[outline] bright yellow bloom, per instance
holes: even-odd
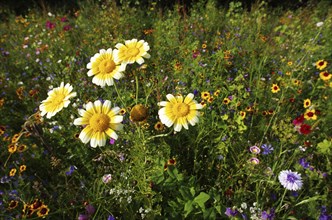
[[[131,40],[127,40],[125,41],[125,45],[120,43],[119,43],[114,46],[118,49],[114,54],[114,56],[118,62],[120,62],[124,64],[131,64],[135,62],[141,65],[141,64],[145,63],[143,58],[145,58],[149,59],[151,55],[146,52],[149,51],[150,47],[149,47],[148,43],[143,40],[138,41],[137,39],[133,39]]]
[[[220,92],[219,88],[218,91],[217,89],[214,93],[214,96],[219,96]]]
[[[24,172],[26,169],[26,165],[21,165],[19,169],[21,171],[19,172]]]
[[[198,104],[194,99],[193,101],[194,95],[190,92],[185,98],[181,95],[174,97],[171,93],[166,96],[169,101],[163,101],[158,103],[159,106],[164,106],[158,112],[159,117],[162,123],[169,127],[171,127],[174,123],[174,131],[180,132],[183,127],[188,130],[188,121],[193,127],[199,120],[198,116],[200,115],[198,110],[203,108],[202,104]]]
[[[229,105],[227,104],[229,104],[231,100],[227,97],[226,96],[223,100],[223,104]]]
[[[273,84],[271,88],[272,93],[276,93],[280,91],[280,89],[278,85],[277,84]]]
[[[12,176],[10,177],[15,176],[16,172],[17,172],[16,168],[12,168],[9,173],[9,176]]]
[[[116,140],[118,136],[115,132],[115,130],[120,130],[123,128],[123,124],[120,123],[123,121],[123,116],[117,115],[120,111],[120,108],[118,107],[111,108],[111,102],[107,99],[103,104],[98,100],[93,103],[89,102],[86,106],[86,110],[82,109],[78,110],[81,117],[74,120],[74,125],[85,125],[84,129],[80,133],[79,137],[83,143],[88,143],[90,140],[90,146],[94,148],[98,146],[105,146],[107,137],[108,136]]]
[[[46,115],[47,119],[52,117],[64,108],[66,108],[70,103],[69,99],[76,96],[76,92],[70,92],[74,89],[73,88],[68,82],[65,86],[63,82],[61,82],[60,87],[55,88],[52,90],[48,92],[48,97],[47,99],[42,101],[42,103],[39,107],[42,116]]]
[[[309,108],[307,107],[311,106],[311,100],[309,99],[305,99],[303,104],[304,108]]]
[[[210,98],[210,96],[211,98],[210,93],[205,91],[206,92],[201,92],[201,98],[204,100],[206,100]]]
[[[49,211],[49,209],[46,205],[42,205],[39,209],[37,213],[38,217],[40,217],[44,218],[48,215]]]
[[[332,74],[331,74],[326,71],[325,71],[323,72],[322,72],[319,74],[321,79],[325,81],[327,81],[331,79],[332,75]]]
[[[325,68],[326,68],[326,67],[328,63],[327,61],[322,60],[318,60],[315,64],[317,69],[322,70]]]
[[[8,146],[8,151],[9,153],[13,153],[16,152],[17,148],[17,144],[15,143],[13,143]]]
[[[308,108],[304,114],[304,118],[307,120],[315,120],[317,119],[317,115],[315,114],[315,110],[313,109],[311,110],[309,109]]]
[[[102,87],[106,85],[111,86],[114,84],[114,79],[119,79],[123,77],[123,73],[122,73],[125,69],[126,68],[124,64],[120,65],[120,62],[115,58],[114,54],[115,54],[119,51],[110,49],[104,50],[106,49],[102,49],[90,59],[90,63],[87,64],[87,67],[89,70],[87,74],[89,76],[94,76],[92,80],[93,83]]]
[[[244,119],[246,115],[246,112],[244,111],[240,111],[240,113],[239,113],[242,119]]]

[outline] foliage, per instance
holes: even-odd
[[[331,88],[331,57],[332,40],[330,36],[332,13],[331,7],[326,1],[293,10],[273,10],[263,1],[253,4],[249,12],[240,2],[231,2],[228,8],[218,8],[215,1],[200,1],[195,3],[189,11],[183,10],[184,6],[178,4],[168,10],[161,10],[152,2],[145,6],[126,4],[118,5],[113,1],[98,3],[88,1],[79,5],[79,10],[67,13],[54,10],[45,15],[34,9],[25,16],[9,15],[1,25],[0,103],[1,119],[0,124],[1,144],[0,165],[1,169],[0,216],[6,219],[24,218],[35,219],[39,216],[49,219],[148,219],[224,219],[228,217],[254,219],[316,219],[332,215],[331,190],[332,119]],[[143,40],[149,44],[151,59],[145,59],[143,64],[128,64],[123,77],[115,81],[113,86],[102,87],[95,85],[87,74],[89,60],[101,49],[108,49],[132,39]],[[80,117],[78,110],[97,100],[110,100],[113,107],[122,108],[124,129],[117,131],[118,140],[108,139],[106,146],[94,148],[82,143],[79,137],[82,127],[74,125],[74,120]],[[166,94],[184,95],[194,93],[194,100],[202,105],[198,123],[178,132],[160,123],[158,103],[166,100]],[[39,110],[42,101],[46,99],[48,91],[59,86],[61,82],[70,83],[78,95],[70,100],[70,105],[51,118],[41,117]],[[292,170],[302,175],[303,187],[297,191],[286,190],[277,177],[282,170]],[[133,109],[138,103],[149,110],[142,121],[133,121]],[[256,146],[260,152],[252,151],[252,146]],[[309,98],[310,106],[304,103]],[[326,67],[319,69],[325,61]]]

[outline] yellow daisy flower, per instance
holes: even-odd
[[[327,64],[328,64],[327,61],[323,60],[318,60],[315,64],[317,69],[322,70],[325,68],[326,68]]]
[[[317,119],[317,115],[315,114],[315,110],[313,109],[311,110],[309,109],[308,108],[304,114],[304,118],[307,120],[315,120]]]
[[[332,75],[332,74],[331,74],[326,71],[322,72],[320,72],[320,75],[319,73],[321,79],[325,81],[327,81],[331,79]]]
[[[42,205],[39,209],[37,213],[38,217],[40,217],[44,218],[48,215],[49,211],[49,209],[46,205]]]
[[[118,49],[114,54],[115,58],[120,62],[121,62],[125,64],[132,64],[135,62],[141,65],[141,64],[145,63],[143,58],[145,58],[149,59],[151,55],[146,52],[149,51],[150,47],[149,47],[148,43],[143,40],[138,41],[137,39],[133,39],[131,40],[127,40],[125,41],[125,45],[120,43],[119,43],[114,46]]]
[[[246,115],[246,112],[244,111],[240,111],[239,113],[242,119],[244,119]]]
[[[52,90],[48,92],[48,97],[47,99],[42,101],[42,103],[39,107],[42,116],[46,115],[47,118],[50,118],[60,111],[65,107],[66,108],[70,103],[69,99],[76,96],[76,92],[70,92],[74,89],[73,88],[68,82],[65,86],[63,82],[61,82],[60,87],[55,88]]]
[[[107,49],[108,50],[102,49],[90,59],[90,63],[87,64],[87,69],[89,69],[88,73],[86,74],[89,76],[94,76],[92,80],[93,83],[102,87],[106,85],[111,86],[114,84],[114,79],[119,79],[123,77],[123,73],[122,73],[125,69],[125,65],[121,64],[120,66],[120,62],[116,59],[115,58],[114,54],[117,53],[117,50]]]
[[[207,100],[208,99],[211,97],[210,93],[206,91],[202,92],[201,93],[201,97],[203,100]]]
[[[204,107],[193,100],[194,96],[191,92],[185,98],[181,95],[175,97],[171,94],[165,95],[169,101],[163,101],[158,103],[159,106],[164,106],[158,112],[159,117],[161,122],[170,128],[174,123],[174,131],[180,132],[183,127],[188,130],[188,121],[193,127],[199,120],[199,113],[198,109],[202,109]]]
[[[277,84],[273,84],[271,88],[272,93],[276,93],[280,91],[280,89],[278,85]]]
[[[20,172],[24,172],[26,169],[26,165],[21,165],[19,168]]]
[[[12,177],[13,175],[14,177],[17,171],[17,169],[16,168],[12,168],[9,173],[9,177],[10,175]]]
[[[309,108],[307,107],[311,106],[311,100],[309,99],[305,99],[303,104],[304,108]]]
[[[108,136],[116,140],[118,136],[115,132],[115,130],[120,130],[123,128],[123,124],[120,123],[123,121],[123,116],[117,115],[120,111],[120,108],[118,107],[111,108],[111,101],[107,100],[102,104],[101,101],[97,100],[94,103],[90,102],[86,104],[86,110],[82,109],[78,110],[81,117],[74,120],[74,125],[85,125],[84,129],[80,133],[79,137],[83,143],[88,143],[90,140],[90,146],[94,148],[98,146],[105,146],[107,137]]]
[[[223,100],[223,104],[227,105],[232,101],[227,97],[225,97]]]

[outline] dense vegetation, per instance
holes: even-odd
[[[331,185],[332,165],[332,101],[331,49],[332,7],[328,1],[308,2],[305,7],[275,8],[263,1],[245,7],[241,2],[231,2],[225,7],[212,1],[194,1],[188,8],[182,1],[166,7],[158,7],[158,1],[137,5],[131,1],[82,2],[71,10],[57,10],[45,11],[32,7],[23,16],[9,10],[3,11],[6,19],[0,25],[1,42],[0,87],[0,150],[0,217],[6,219],[122,219],[332,219]],[[125,51],[126,46],[133,49]]]

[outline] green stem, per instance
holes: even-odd
[[[138,86],[139,88],[138,77],[139,76],[135,75],[136,87],[136,98],[135,102],[137,105],[138,101],[138,88],[139,90]]]
[[[123,108],[125,108],[128,113],[126,106],[119,93],[117,88],[116,83],[114,83],[114,87],[119,99],[120,99],[121,102],[123,106]]]
[[[280,210],[282,206],[283,201],[287,191],[287,190],[286,188],[283,194],[282,198],[277,208],[276,207],[276,212],[277,214]]]

